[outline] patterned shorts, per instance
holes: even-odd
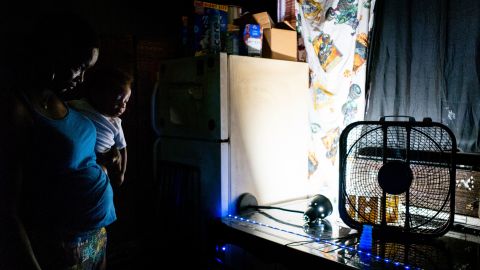
[[[63,270],[104,270],[106,263],[106,256],[107,234],[105,227],[79,234],[73,234],[61,237],[61,239],[36,232],[30,232],[30,240],[36,257],[42,269]]]

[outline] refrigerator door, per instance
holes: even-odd
[[[228,189],[228,144],[204,141],[173,138],[159,138],[154,145],[154,193],[155,219],[154,217],[156,231],[163,232],[160,241],[173,248],[179,245],[184,250],[185,244],[194,243],[193,257],[205,258],[209,255],[209,241],[214,233],[211,228],[212,220],[227,215]]]
[[[249,192],[255,196],[259,204],[269,204],[307,196],[319,191],[308,179],[308,154],[310,138],[308,115],[309,93],[309,69],[306,63],[238,56],[229,56],[230,134],[231,160],[231,198],[236,198],[244,192]],[[235,207],[232,201],[230,207]]]
[[[159,66],[158,77],[152,98],[152,125],[158,136],[190,138],[215,141],[228,139],[228,126],[227,77],[227,55],[223,53],[198,57],[183,58],[163,61]]]
[[[164,137],[157,140],[154,146],[154,179],[159,188],[158,192],[154,192],[160,197],[166,193],[177,194],[176,200],[190,196],[199,200],[194,205],[201,213],[201,218],[215,218],[227,215],[227,208],[229,184],[228,180],[229,170],[229,147],[228,143],[220,143],[196,140],[190,140],[175,138],[168,138]],[[185,167],[183,172],[188,172],[188,176],[171,178],[169,175],[175,172],[169,172],[171,167],[180,168],[181,166]]]

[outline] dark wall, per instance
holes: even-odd
[[[138,36],[170,36],[175,35],[175,28],[179,26],[180,22],[180,16],[190,14],[193,10],[193,0],[164,0],[160,1],[144,0],[88,0],[76,1],[70,0],[16,1],[11,0],[7,2],[3,0],[0,7],[0,25],[2,32],[7,28],[14,30],[23,29],[30,21],[35,16],[45,11],[60,10],[71,10],[79,13],[86,17],[95,27],[100,34],[115,34],[119,35],[128,34],[134,34]],[[276,20],[276,6],[277,0],[213,0],[208,2],[227,4],[240,5],[246,10],[254,12],[268,11],[273,19]]]
[[[170,31],[170,28],[163,27],[170,23],[191,6],[191,0],[183,0],[169,1],[168,8],[160,6],[165,1],[131,0],[105,0],[101,1],[89,0],[78,1],[66,0],[47,0],[43,1],[14,1],[2,2],[0,10],[0,25],[4,31],[4,25],[11,29],[21,29],[30,22],[31,19],[42,12],[58,10],[70,10],[81,14],[89,20],[99,33],[104,34],[123,34],[148,35],[163,35]]]

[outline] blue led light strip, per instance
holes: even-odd
[[[422,269],[420,268],[415,268],[411,266],[406,265],[400,262],[391,260],[390,259],[372,255],[370,252],[366,252],[361,250],[358,250],[352,247],[319,238],[283,229],[273,226],[252,220],[241,217],[235,216],[229,214],[228,217],[242,222],[253,224],[265,227],[283,232],[302,237],[306,238],[333,246],[339,247],[339,248],[351,251],[355,251],[359,254],[366,256],[372,260],[375,260],[381,262],[392,264],[397,267],[402,267],[407,270],[414,269]]]

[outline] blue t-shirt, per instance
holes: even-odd
[[[30,160],[32,170],[28,170],[26,180],[23,184],[26,188],[27,202],[27,222],[37,226],[44,226],[54,229],[70,231],[84,231],[107,226],[117,219],[113,202],[113,191],[107,176],[97,163],[94,148],[96,140],[96,134],[95,127],[91,121],[77,111],[69,109],[67,115],[61,119],[50,119],[34,111],[34,123],[32,133]]]

